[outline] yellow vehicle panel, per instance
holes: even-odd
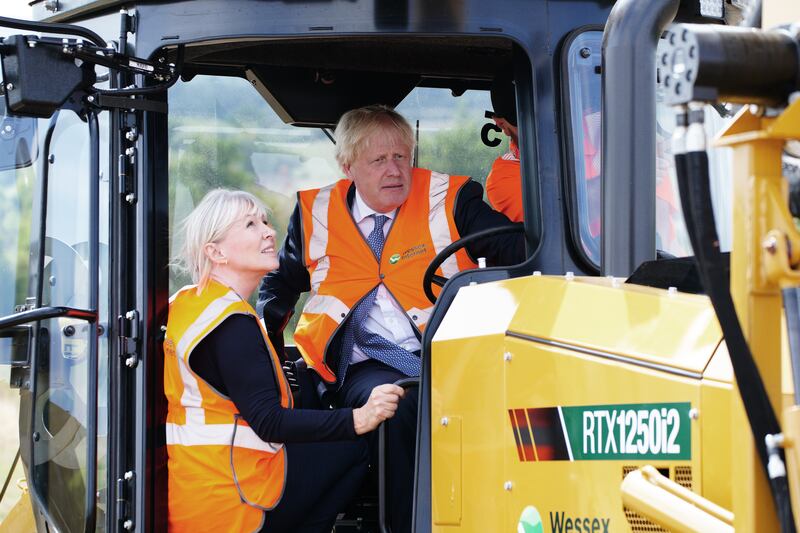
[[[629,469],[650,463],[676,481],[724,505],[730,505],[730,489],[720,476],[730,468],[730,444],[703,446],[704,436],[730,434],[730,372],[725,349],[712,358],[720,343],[719,329],[707,298],[619,284],[610,280],[588,281],[537,276],[461,288],[433,341],[431,357],[432,489],[433,530],[444,531],[554,531],[624,531],[653,525],[623,509],[619,486]],[[704,368],[714,369],[713,379],[703,379]],[[713,480],[715,487],[705,487],[705,478]]]

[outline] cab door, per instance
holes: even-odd
[[[61,109],[45,120],[10,116],[2,101],[0,131],[0,275],[0,357],[2,400],[19,409],[18,444],[28,488],[40,531],[44,522],[58,531],[104,531],[106,527],[107,494],[106,443],[108,422],[109,286],[109,122],[108,113],[82,109]],[[17,387],[19,399],[6,391]]]

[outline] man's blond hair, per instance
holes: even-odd
[[[404,117],[388,106],[382,105],[371,105],[351,110],[342,115],[336,127],[335,133],[336,145],[335,153],[336,159],[340,166],[350,165],[367,148],[374,133],[381,131],[409,149],[409,152],[413,152],[415,145],[414,131]]]

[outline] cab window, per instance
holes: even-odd
[[[271,212],[270,221],[277,231],[277,243],[283,242],[298,190],[324,186],[344,176],[334,158],[334,145],[328,135],[332,133],[319,128],[299,127],[285,124],[246,79],[199,75],[189,82],[179,83],[169,93],[169,234],[170,256],[174,256],[181,246],[178,228],[180,223],[209,190],[219,187],[249,191],[261,199]],[[489,149],[480,141],[480,131],[484,121],[484,111],[491,108],[488,91],[469,90],[456,98],[449,89],[419,87],[412,90],[396,108],[418,132],[417,166],[457,175],[468,175],[483,183],[493,160],[507,149],[507,143]],[[170,274],[170,294],[192,281],[187,274],[172,267]],[[295,315],[285,329],[286,343],[292,343],[293,330],[299,315]],[[301,309],[307,295],[303,294],[296,307]]]
[[[566,140],[570,215],[573,239],[580,253],[588,263],[599,269],[600,263],[602,156],[601,135],[601,58],[602,30],[589,30],[574,36],[566,46],[564,67],[566,75],[567,96],[565,100],[569,134]],[[675,256],[686,256],[692,253],[680,203],[670,139],[674,128],[674,112],[662,103],[663,95],[658,91],[656,95],[657,106],[656,127],[655,202],[656,232],[655,239],[656,249]],[[729,189],[725,184],[726,176],[730,176],[730,157],[727,149],[710,149],[709,154],[714,206],[722,248],[729,249],[731,220]],[[715,135],[727,123],[713,107],[707,105],[706,128],[710,136]]]

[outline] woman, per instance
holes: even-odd
[[[393,416],[403,389],[390,384],[376,387],[364,407],[329,411],[293,410],[291,394],[277,356],[259,319],[247,300],[265,274],[278,266],[274,229],[267,222],[264,206],[249,193],[215,189],[206,196],[184,222],[185,244],[178,260],[191,274],[195,285],[184,287],[171,298],[165,342],[165,391],[168,401],[166,432],[169,461],[169,525],[171,531],[330,531],[334,519],[359,488],[366,470],[367,446],[358,436],[376,428],[382,421]]]

